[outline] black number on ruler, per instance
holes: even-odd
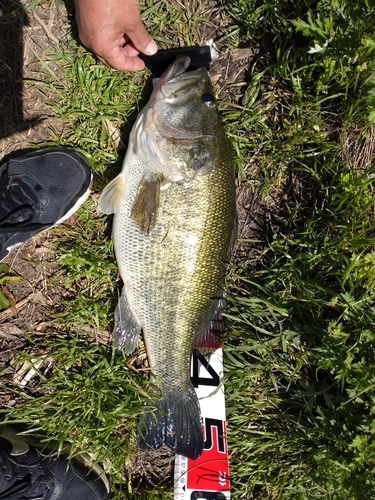
[[[209,418],[205,418],[205,426],[206,440],[204,444],[204,449],[208,450],[213,447],[213,432],[212,428],[216,426],[217,432],[217,448],[220,453],[225,453],[225,442],[223,436],[224,432],[223,425],[223,421],[221,420]]]
[[[218,387],[220,383],[220,378],[219,376],[212,367],[207,359],[201,354],[199,350],[195,349],[193,352],[193,358],[192,362],[193,366],[193,374],[191,378],[192,383],[195,388],[199,387],[200,385]],[[201,363],[211,376],[210,378],[204,377],[199,377],[199,363]]]
[[[197,491],[193,491],[191,494],[191,500],[226,500],[226,496],[223,493],[219,492],[211,492]]]

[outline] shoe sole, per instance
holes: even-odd
[[[89,197],[93,181],[93,174],[91,174],[90,183],[88,188],[86,192],[80,197],[72,208],[62,217],[56,222],[52,225],[44,228],[34,233],[29,237],[31,237],[42,232],[50,229],[59,225],[73,215],[83,204]],[[4,248],[6,254],[0,261],[1,262],[8,256],[10,252],[17,248],[21,247],[29,238],[26,239],[9,246]]]
[[[11,443],[13,448],[11,454],[13,456],[19,456],[27,453],[30,445],[37,449],[44,456],[49,456],[52,452],[57,455],[61,453],[69,457],[73,448],[69,443],[65,443],[62,447],[52,441],[46,444],[41,443],[31,436],[26,436],[21,433],[17,433],[14,428],[6,424],[0,426],[0,436],[7,440]],[[108,494],[110,493],[110,483],[103,469],[100,465],[92,463],[92,457],[87,453],[82,453],[74,456],[74,459],[81,463],[86,468],[95,473],[104,483]],[[48,453],[43,453],[46,449]]]

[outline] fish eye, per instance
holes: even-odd
[[[206,106],[211,107],[215,107],[216,103],[216,99],[215,98],[212,94],[208,93],[204,93],[202,96],[202,99]]]

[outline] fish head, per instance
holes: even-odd
[[[222,126],[211,82],[207,71],[204,67],[191,71],[186,71],[190,64],[190,58],[186,56],[179,56],[164,73],[155,84],[150,100],[140,114],[135,125],[134,142],[134,150],[137,155],[150,169],[163,175],[168,181],[175,182],[194,177],[203,165],[207,164],[206,159],[215,148],[219,140],[218,129]]]
[[[200,68],[193,71],[186,71],[190,64],[190,58],[186,56],[179,56],[159,79],[155,86],[150,104],[154,111],[153,118],[155,124],[163,136],[178,139],[198,139],[206,136],[215,136],[219,119],[216,102],[208,72],[205,68]]]

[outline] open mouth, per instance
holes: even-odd
[[[190,57],[186,55],[179,55],[176,59],[172,64],[163,74],[159,79],[155,87],[159,91],[163,85],[167,84],[172,84],[175,82],[183,80],[202,76],[206,72],[205,68],[202,67],[188,71],[191,61]]]
[[[162,79],[166,82],[172,81],[176,78],[185,73],[190,64],[191,60],[189,56],[183,55],[182,55],[177,57],[173,64],[172,64],[161,78]]]
[[[179,104],[182,104],[181,99],[189,94],[194,90],[195,85],[194,81],[199,78],[203,77],[206,71],[203,67],[189,71],[188,70],[191,61],[190,57],[181,54],[175,61],[165,72],[160,78],[155,88],[160,91],[165,98],[174,100],[178,95],[179,99]]]
[[[164,85],[166,82],[167,84],[172,83],[183,80],[190,80],[193,78],[199,78],[206,74],[207,74],[207,70],[203,67],[196,69],[194,67],[190,70],[188,69],[190,65],[191,61],[189,56],[179,56],[173,64],[165,75]],[[163,79],[164,74],[161,78]]]
[[[161,90],[164,85],[173,82],[177,79],[182,77],[185,73],[190,64],[190,57],[183,55],[179,55],[175,60],[162,75],[157,81],[154,87],[154,89],[156,92]]]

